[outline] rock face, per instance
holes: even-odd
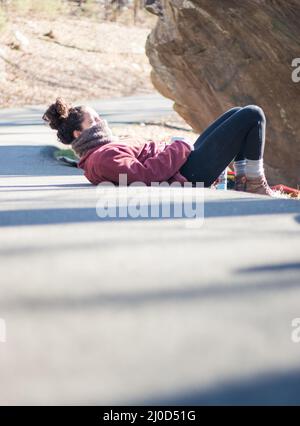
[[[174,108],[197,132],[201,132],[213,120],[228,108],[239,105],[258,104],[265,110],[268,122],[266,147],[265,154],[267,175],[271,183],[300,184],[300,80],[300,71],[296,67],[300,62],[294,59],[300,57],[300,0],[153,0],[160,3],[156,9],[160,11],[156,26],[148,37],[146,51],[153,69],[151,77],[154,85],[162,94],[174,100]]]

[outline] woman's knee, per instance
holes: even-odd
[[[238,112],[244,108],[239,106],[238,107],[234,107],[228,110],[227,112],[231,114],[231,115],[237,112]]]
[[[245,113],[252,118],[259,121],[265,121],[266,119],[265,114],[262,108],[256,105],[249,105],[243,108],[244,113]]]

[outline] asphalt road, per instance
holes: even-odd
[[[81,171],[58,164],[51,157],[55,144],[52,133],[40,123],[40,113],[43,107],[0,112],[0,257],[1,279],[0,316],[6,324],[6,342],[0,342],[0,404],[7,404],[226,404],[300,404],[300,344],[292,340],[292,320],[300,317],[300,203],[292,200],[276,200],[228,191],[204,190],[204,221],[201,226],[195,226],[195,219],[161,218],[133,219],[116,218],[100,219],[96,214],[96,206],[103,194],[87,183]],[[109,100],[98,104],[96,108],[112,122],[146,120],[170,112],[170,102],[157,97]]]

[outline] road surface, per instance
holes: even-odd
[[[300,203],[292,200],[271,199],[230,191],[204,190],[205,214],[203,226],[193,228],[189,219],[100,220],[96,213],[96,205],[101,194],[85,180],[80,171],[59,164],[51,158],[56,143],[52,132],[41,124],[40,115],[42,107],[0,112],[0,236],[1,286],[0,315],[7,330],[0,340],[0,404],[242,404],[300,404],[300,344],[291,322],[300,316]],[[158,97],[106,101],[96,105],[111,123],[152,119],[170,112],[170,103]]]

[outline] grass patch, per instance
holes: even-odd
[[[150,14],[144,9],[140,3],[136,9],[133,4],[124,7],[120,7],[116,4],[107,2],[101,3],[96,0],[84,0],[81,4],[77,1],[57,0],[11,0],[3,5],[0,0],[0,31],[1,29],[1,12],[21,16],[40,16],[44,18],[53,19],[61,15],[66,15],[79,17],[83,16],[94,21],[115,21],[125,25],[130,25],[135,24],[145,26],[153,26],[156,17]]]
[[[7,23],[7,20],[6,15],[3,9],[0,6],[0,32],[4,29]]]
[[[93,0],[87,0],[82,4],[81,8],[78,8],[77,10],[79,14],[83,14],[86,16],[91,18],[98,17],[99,11],[99,4]]]
[[[71,149],[59,149],[54,152],[54,156],[56,160],[65,165],[71,167],[78,167],[79,158],[76,156],[75,152]]]
[[[72,160],[78,160],[78,158],[75,153],[72,149],[59,149],[54,152],[54,156],[57,160],[60,157],[66,157]]]
[[[65,12],[67,9],[66,3],[62,0],[11,0],[11,1],[8,7],[10,11],[15,12],[21,15],[26,15],[30,13],[39,15],[43,15],[48,18],[52,18],[63,12]]]

